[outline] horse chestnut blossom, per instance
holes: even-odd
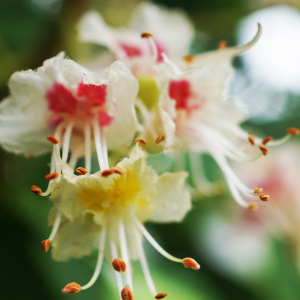
[[[62,158],[66,163],[70,150],[71,154],[69,162],[73,169],[79,157],[85,156],[86,170],[90,173],[92,153],[96,147],[98,152],[107,153],[106,149],[115,149],[124,148],[131,144],[138,125],[134,108],[134,103],[138,90],[138,82],[123,62],[117,61],[103,71],[102,75],[88,71],[73,61],[65,58],[64,53],[61,53],[55,57],[47,60],[36,71],[30,70],[13,73],[9,83],[11,95],[0,104],[0,143],[3,148],[8,151],[29,156],[39,155],[52,150],[46,139],[47,136],[52,135],[61,141]],[[52,153],[51,166],[51,171],[48,177],[51,183],[55,177],[60,176],[60,165],[56,163]],[[50,184],[45,194],[49,193]]]
[[[49,216],[49,224],[54,226],[49,239],[42,242],[43,250],[47,253],[51,242],[53,260],[63,261],[73,258],[79,258],[92,252],[96,248],[100,250],[94,274],[89,282],[83,286],[73,282],[66,285],[62,292],[67,294],[76,293],[91,287],[98,277],[104,256],[108,262],[111,262],[114,270],[119,293],[122,299],[133,299],[132,274],[130,260],[139,260],[149,289],[155,299],[163,299],[167,295],[163,293],[158,294],[150,274],[142,244],[143,235],[164,257],[176,262],[183,263],[185,267],[192,268],[196,270],[200,268],[199,264],[191,258],[180,259],[173,256],[164,251],[146,229],[142,223],[149,221],[161,223],[180,222],[191,207],[190,195],[184,183],[187,176],[187,172],[168,173],[158,176],[153,169],[146,164],[147,153],[140,148],[146,141],[138,139],[128,158],[124,159],[114,167],[109,167],[107,155],[103,154],[102,159],[105,165],[100,164],[100,171],[90,175],[82,168],[78,168],[79,176],[74,175],[72,168],[61,159],[57,140],[52,137],[48,138],[53,144],[57,162],[61,165],[62,175],[59,181],[52,183],[50,199],[54,206]],[[126,287],[123,286],[121,274],[126,272],[125,277]]]

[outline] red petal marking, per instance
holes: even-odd
[[[48,126],[53,129],[54,129],[60,124],[63,119],[62,117],[58,116],[54,116],[50,118],[48,122]]]
[[[109,126],[113,120],[113,117],[109,116],[104,110],[100,109],[98,112],[98,121],[100,126]]]
[[[66,88],[63,84],[55,82],[52,87],[51,89],[46,92],[45,97],[48,101],[48,109],[54,112],[64,113],[68,113],[73,115],[76,114],[76,107],[77,101],[69,89]]]
[[[82,82],[78,85],[77,92],[77,96],[81,97],[85,97],[90,103],[93,106],[101,106],[105,104],[106,98],[106,90],[107,86],[106,84],[98,85],[89,84],[85,84]]]
[[[176,101],[176,109],[187,109],[188,107],[188,101],[191,94],[191,92],[190,83],[186,80],[171,80],[169,84],[169,96]]]
[[[143,53],[141,49],[135,46],[130,45],[122,43],[123,42],[119,42],[120,47],[123,49],[128,57],[141,56]]]

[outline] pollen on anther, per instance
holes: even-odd
[[[133,142],[136,144],[138,143],[142,146],[144,146],[148,143],[147,142],[145,139],[141,138],[136,138],[136,140],[135,138]]]
[[[105,170],[101,173],[102,177],[107,177],[114,173],[114,171],[110,169],[106,169],[108,170]]]
[[[83,175],[87,174],[89,172],[87,170],[82,167],[78,167],[75,171],[80,174]]]
[[[149,32],[142,32],[141,35],[142,38],[148,38],[152,37],[152,34]]]
[[[184,258],[182,262],[186,268],[191,268],[195,270],[199,270],[200,268],[200,266],[194,259],[190,258]]]
[[[260,195],[260,199],[263,201],[269,201],[270,197],[270,196],[264,193],[261,193]]]
[[[31,191],[37,195],[41,195],[42,194],[42,190],[38,187],[34,185],[32,185],[31,190]]]
[[[273,140],[273,137],[269,136],[265,138],[262,140],[262,145],[265,145],[272,140]]]
[[[112,262],[112,265],[115,270],[115,271],[125,273],[126,271],[126,264],[123,260],[119,258],[115,258]]]
[[[249,133],[248,138],[249,143],[253,146],[254,144],[255,146],[255,138],[253,133]]]
[[[155,141],[157,142],[155,143],[160,143],[165,140],[165,135],[160,135],[162,136],[157,137]]]
[[[81,291],[81,286],[78,284],[74,282],[67,284],[62,290],[61,292],[64,294],[73,294],[77,293]]]
[[[264,191],[262,190],[264,189],[256,187],[254,190],[254,193],[256,194],[260,194]]]
[[[55,137],[50,135],[50,136],[47,137],[47,140],[51,142],[53,144],[58,144],[59,142],[59,140]]]
[[[155,298],[156,299],[162,299],[166,297],[168,295],[165,293],[160,293],[156,295]]]
[[[267,148],[263,146],[259,146],[259,148],[264,156],[266,156],[268,153],[268,149]]]
[[[125,174],[126,171],[124,171],[126,170],[120,167],[116,166],[114,167],[111,168],[111,169],[113,172],[114,173],[121,175]]]
[[[45,179],[47,180],[51,180],[55,179],[60,175],[56,172],[55,172],[53,173],[52,173],[45,175]]]
[[[218,48],[221,49],[227,48],[227,41],[223,40],[221,40],[218,45]]]
[[[122,289],[121,294],[121,299],[124,300],[133,300],[134,298],[132,290],[131,290],[129,285],[127,285]]]
[[[257,210],[258,208],[258,206],[256,202],[253,202],[249,204],[247,208],[249,210],[247,211],[253,212]]]
[[[300,130],[298,128],[292,127],[293,128],[289,128],[287,131],[288,134],[295,135],[299,135],[300,134]]]
[[[41,242],[42,248],[45,254],[46,253],[49,251],[49,250],[51,242],[49,239],[45,239],[47,240],[44,240]]]
[[[194,60],[195,59],[195,55],[191,54],[188,54],[183,56],[184,61],[188,63],[192,63]]]

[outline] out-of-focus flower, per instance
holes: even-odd
[[[58,182],[52,185],[50,198],[54,205],[49,217],[49,224],[53,226],[50,237],[42,243],[44,251],[47,252],[51,241],[53,259],[62,261],[90,254],[96,247],[100,251],[94,275],[88,284],[81,286],[76,283],[70,283],[61,291],[65,293],[73,293],[89,288],[97,279],[101,269],[103,257],[112,262],[114,268],[119,294],[132,293],[132,273],[130,261],[139,259],[150,291],[154,297],[158,295],[150,274],[142,244],[143,235],[163,256],[173,261],[182,263],[187,267],[199,269],[199,265],[192,258],[179,259],[172,256],[162,249],[142,224],[147,221],[163,223],[170,222],[180,222],[191,207],[190,194],[183,184],[188,174],[184,172],[172,173],[165,173],[159,177],[146,163],[146,152],[142,150],[139,144],[134,147],[128,158],[124,158],[117,166],[109,168],[107,157],[103,157],[107,168],[94,174],[84,174],[81,169],[81,176],[74,175],[73,170],[60,158],[57,144],[54,144],[54,150],[58,161],[61,165],[63,174]],[[124,291],[120,271],[126,271],[126,286]]]
[[[98,152],[125,147],[130,144],[137,129],[137,122],[133,104],[138,91],[137,81],[125,64],[120,61],[115,62],[100,75],[89,71],[69,59],[64,58],[64,54],[60,53],[59,55],[44,62],[43,66],[35,71],[31,70],[14,73],[9,82],[11,95],[0,104],[0,144],[4,149],[18,154],[22,153],[28,156],[39,155],[52,150],[45,138],[51,134],[57,139],[61,140],[62,156],[63,161],[67,161],[69,152],[71,150],[70,165],[74,168],[78,157],[86,155],[86,168],[89,173],[91,166],[91,155],[96,146]],[[51,173],[56,172],[60,173],[60,167],[56,163],[52,153],[51,168]]]

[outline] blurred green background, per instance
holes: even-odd
[[[77,261],[73,260],[67,263],[52,262],[50,255],[42,252],[40,242],[48,236],[50,230],[47,226],[47,215],[51,206],[49,202],[34,195],[30,190],[32,183],[45,189],[44,175],[48,173],[49,155],[30,159],[0,151],[0,183],[1,197],[0,208],[2,236],[1,241],[1,299],[64,299],[68,298],[81,299],[117,299],[117,293],[111,267],[105,264],[98,281],[91,289],[75,295],[63,295],[59,292],[68,282],[87,283],[93,271],[96,255]],[[212,300],[239,299],[249,300],[268,299],[277,300],[288,299],[299,299],[299,278],[289,246],[281,241],[273,241],[271,261],[263,271],[255,276],[242,275],[238,277],[217,271],[206,259],[206,255],[198,246],[201,242],[201,226],[205,226],[205,218],[213,210],[222,211],[228,202],[232,201],[227,193],[222,196],[203,200],[196,203],[195,208],[186,218],[183,224],[157,225],[150,224],[146,226],[166,250],[179,257],[193,256],[201,265],[201,270],[197,273],[165,260],[146,243],[145,244],[151,271],[159,292],[166,292],[172,295],[168,299]],[[12,73],[18,70],[34,69],[41,65],[45,59],[49,58],[64,50],[70,58],[76,61],[89,55],[89,46],[78,43],[76,36],[76,26],[81,14],[90,9],[97,9],[110,25],[119,26],[125,24],[138,0],[64,0],[0,0],[0,94],[3,99],[8,93],[7,82]],[[204,0],[167,0],[155,2],[171,7],[179,7],[187,11],[192,19],[197,30],[193,52],[200,52],[217,48],[219,40],[226,40],[230,46],[235,44],[235,31],[237,22],[250,13],[260,8],[276,4],[285,3],[300,7],[299,1]],[[263,127],[249,123],[244,125],[280,137],[287,126],[295,126],[300,123],[298,119],[290,119],[284,122],[265,124]],[[134,281],[136,299],[151,299],[139,267],[136,262]],[[206,164],[212,178],[221,178],[220,172],[212,161],[208,160]]]

